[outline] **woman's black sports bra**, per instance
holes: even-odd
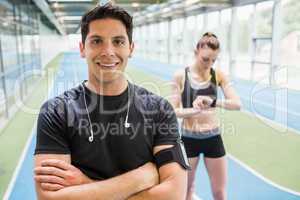
[[[189,71],[189,69],[187,66],[185,69],[185,76],[184,89],[181,95],[181,97],[183,108],[189,108],[193,107],[193,102],[196,98],[197,96],[202,95],[209,96],[214,99],[217,99],[217,88],[216,73],[214,69],[212,67],[210,71],[211,77],[210,82],[208,86],[204,88],[198,89],[192,87],[191,84],[190,79],[188,75]]]

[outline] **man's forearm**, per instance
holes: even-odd
[[[127,199],[131,196],[137,193],[147,189],[153,186],[155,181],[149,181],[149,176],[145,179],[144,174],[145,170],[139,168],[116,177],[107,180],[94,182],[92,183],[67,187],[63,189],[54,192],[50,191],[46,191],[40,192],[39,196],[39,200],[83,200],[81,199],[88,200],[122,200]]]
[[[176,183],[176,189],[174,189],[175,185],[171,182],[165,182],[163,183],[162,183],[149,189],[143,191],[135,195],[134,195],[127,199],[130,200],[171,200],[169,199],[176,200],[181,200],[185,199],[186,192],[185,185],[178,184],[179,182]]]
[[[88,200],[122,200],[126,199],[130,196],[140,191],[141,189],[138,183],[139,182],[137,178],[129,174],[125,174],[120,176],[106,180],[82,185],[67,187],[54,193],[53,196],[55,200],[83,200],[81,199]]]
[[[128,200],[171,200],[169,199],[176,200],[182,200],[186,198],[187,180],[187,172],[182,170],[178,170],[178,173],[173,176],[169,177],[161,182],[161,183],[149,189],[143,191],[128,198]]]

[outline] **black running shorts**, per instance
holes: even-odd
[[[226,154],[224,146],[221,135],[217,135],[212,137],[204,139],[193,138],[189,137],[182,136],[182,140],[184,144],[188,158],[198,157],[202,152],[204,156],[204,157],[211,158],[217,158],[222,157]]]

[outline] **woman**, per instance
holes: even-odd
[[[194,64],[182,70],[177,71],[174,76],[174,82],[172,90],[172,105],[174,106],[177,117],[183,119],[181,131],[182,131],[182,137],[192,169],[189,173],[188,178],[188,187],[187,200],[191,200],[194,192],[194,183],[197,166],[202,152],[204,156],[204,162],[209,176],[214,199],[217,200],[222,200],[226,199],[226,185],[227,177],[226,173],[227,167],[224,147],[221,136],[221,131],[219,128],[219,124],[216,113],[216,107],[232,110],[239,110],[241,105],[240,100],[233,88],[229,83],[228,79],[220,69],[214,70],[212,67],[220,51],[220,45],[217,37],[213,34],[208,32],[204,34],[197,44],[195,52],[195,60]],[[221,87],[226,100],[222,100],[217,99],[217,86]]]

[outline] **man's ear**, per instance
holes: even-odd
[[[194,55],[197,56],[197,55],[199,51],[200,50],[196,49],[194,51]]]
[[[129,57],[133,57],[132,56],[134,50],[134,48],[135,46],[133,41],[130,45],[130,52]]]
[[[79,44],[80,54],[81,58],[85,58],[85,48],[83,43],[81,42],[79,42]]]

